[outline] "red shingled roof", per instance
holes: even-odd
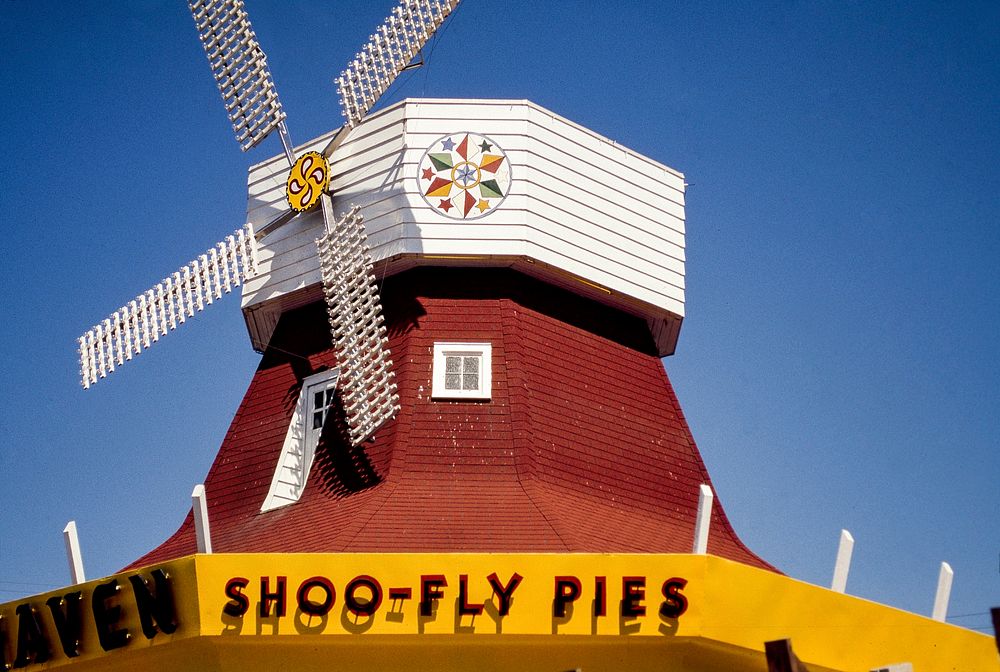
[[[474,269],[416,269],[386,280],[382,296],[403,410],[360,450],[322,441],[300,502],[261,514],[303,378],[335,364],[323,305],[317,304],[284,314],[206,479],[213,547],[216,552],[460,551],[481,552],[691,552],[699,483],[711,483],[644,321],[510,271]],[[430,400],[433,342],[438,340],[492,343],[492,399],[488,402]],[[770,569],[738,539],[716,498],[708,552]],[[161,545],[132,564],[138,566],[192,553],[196,550],[190,513],[177,532]]]

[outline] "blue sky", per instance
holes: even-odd
[[[847,592],[927,615],[931,609],[940,561],[955,568],[951,622],[986,630],[988,607],[1000,605],[1000,361],[996,346],[1000,322],[1000,113],[1000,7],[995,3],[762,2],[758,3],[565,3],[464,1],[420,69],[404,76],[387,100],[411,96],[526,98],[687,174],[687,314],[676,355],[664,361],[723,503],[748,546],[797,579],[828,585],[842,526],[858,540]],[[77,520],[88,576],[109,575],[172,533],[188,509],[190,490],[206,473],[256,365],[235,297],[230,297],[85,394],[78,386],[74,346],[78,334],[243,223],[247,166],[281,150],[276,137],[244,156],[233,140],[184,2],[62,2],[0,3],[0,73],[4,92],[1,210],[5,235],[0,348],[5,353],[0,454],[0,602],[68,583],[60,533],[67,520]],[[392,6],[392,2],[247,2],[298,143],[341,124],[333,78]]]

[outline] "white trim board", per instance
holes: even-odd
[[[261,507],[261,512],[267,512],[297,502],[304,492],[314,458],[320,432],[311,430],[309,407],[310,390],[315,389],[324,383],[328,383],[323,389],[336,389],[340,369],[334,368],[306,377],[303,381],[278,460],[269,490]]]

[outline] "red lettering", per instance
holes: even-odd
[[[323,616],[329,612],[336,600],[336,591],[334,586],[328,578],[320,576],[314,576],[304,581],[298,589],[296,598],[299,609],[304,613],[317,616]],[[314,602],[309,599],[310,593],[315,588],[324,591],[324,599],[320,602]]]
[[[231,599],[225,604],[222,611],[227,615],[234,617],[241,617],[248,611],[250,603],[249,598],[242,592],[249,583],[249,579],[244,577],[233,577],[227,582],[225,588],[225,595]]]
[[[679,577],[675,577],[669,579],[662,584],[662,593],[665,599],[661,604],[659,611],[660,615],[665,618],[678,618],[685,612],[688,606],[687,598],[680,591],[687,586],[687,580]]]
[[[595,580],[594,617],[601,617],[606,615],[606,576],[597,576]]]
[[[351,580],[345,588],[345,603],[350,611],[356,615],[371,616],[376,612],[382,601],[383,592],[380,583],[372,577],[367,575],[361,575]],[[362,601],[358,599],[356,593],[358,588],[364,588],[371,592],[370,600]]]
[[[393,601],[406,600],[411,599],[412,593],[412,589],[408,587],[404,588],[389,588],[389,599]]]
[[[284,617],[286,610],[286,585],[287,577],[283,576],[276,577],[277,586],[275,592],[269,592],[269,577],[263,576],[260,581],[260,591],[261,595],[259,607],[259,614],[261,618],[268,618],[271,610],[270,606],[273,601],[276,607],[274,616],[278,617]]]
[[[621,615],[626,618],[644,616],[646,613],[646,608],[641,604],[645,597],[645,577],[623,577],[623,583],[621,609]]]
[[[434,607],[434,602],[439,599],[443,598],[444,594],[442,587],[447,587],[447,581],[443,575],[421,575],[421,599],[419,604],[420,616],[429,617],[433,615]]]
[[[581,581],[576,576],[555,576],[553,607],[553,615],[557,618],[563,618],[566,616],[567,606],[579,599],[582,593]]]
[[[491,574],[487,579],[499,601],[498,612],[499,616],[504,616],[508,615],[511,607],[513,593],[523,579],[523,577],[515,572],[509,581],[506,586],[501,585],[500,581],[496,573]]]
[[[478,615],[482,613],[484,609],[484,604],[470,604],[468,601],[468,575],[462,574],[459,579],[459,604],[458,609],[460,615]]]

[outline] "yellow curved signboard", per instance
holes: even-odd
[[[496,554],[219,554],[193,556],[0,606],[0,663],[29,670],[74,664],[78,670],[165,670],[336,669],[349,666],[469,670],[765,670],[764,641],[791,639],[796,654],[809,670],[865,671],[908,661],[916,672],[939,670],[1000,671],[1000,663],[993,638],[716,557],[689,555]]]

